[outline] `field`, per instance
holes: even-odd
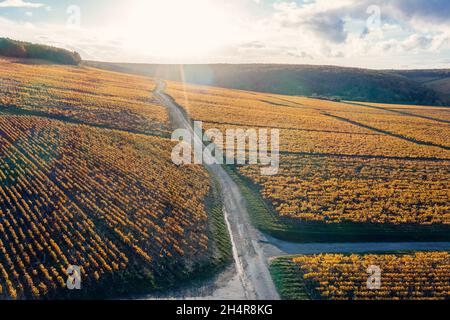
[[[296,241],[361,241],[448,240],[450,228],[449,177],[450,169],[450,114],[447,108],[433,107],[382,105],[347,102],[342,103],[301,97],[292,97],[170,83],[167,92],[183,107],[193,120],[204,121],[204,129],[217,128],[221,130],[241,128],[280,128],[280,174],[271,177],[261,176],[259,166],[234,166],[229,169],[246,194],[253,220],[259,228],[279,238]]]
[[[450,298],[450,285],[449,281],[450,267],[450,254],[446,252],[418,252],[410,253],[372,254],[359,255],[327,254],[281,258],[272,261],[271,271],[278,289],[283,299],[298,300],[307,300],[311,299],[332,300],[441,300]],[[368,286],[368,281],[372,273],[368,273],[369,268],[376,266],[381,270],[380,287],[374,287]]]
[[[174,143],[169,139],[174,119],[158,97],[155,81],[149,78],[104,71],[84,66],[79,67],[59,66],[33,61],[0,58],[0,256],[0,299],[104,298],[121,297],[176,288],[213,275],[231,261],[231,245],[223,213],[223,205],[217,181],[200,165],[175,166],[170,158]],[[450,175],[449,112],[447,108],[332,101],[204,87],[169,82],[166,91],[183,109],[190,119],[204,121],[204,129],[280,128],[280,169],[276,176],[262,176],[258,165],[229,165],[226,169],[239,186],[253,223],[262,231],[278,238],[295,242],[448,241],[450,237],[449,179]],[[273,276],[285,298],[337,299],[356,298],[448,298],[449,254],[436,252],[375,255],[328,255],[281,258],[272,263]],[[381,265],[390,277],[382,291],[366,292],[361,284],[368,263]],[[72,265],[81,267],[82,291],[67,290],[67,268]],[[413,273],[421,276],[402,283],[392,275],[396,272],[409,279]]]
[[[38,64],[27,61],[6,59],[0,57],[0,104],[3,112],[19,113],[27,115],[43,116],[78,123],[83,123],[104,128],[116,129],[139,133],[168,136],[170,129],[167,111],[155,101],[151,94],[155,86],[154,82],[147,78],[109,72],[88,68],[78,68],[56,65]]]
[[[229,245],[216,186],[202,166],[174,166],[170,153],[174,143],[165,137],[169,131],[169,120],[165,108],[151,101],[151,92],[155,83],[146,79],[83,68],[24,64],[8,60],[0,60],[1,91],[0,122],[0,246],[0,299],[25,299],[117,297],[165,289],[186,284],[190,280],[209,276],[229,261]],[[82,278],[82,291],[67,291],[67,268],[71,265],[80,266]]]

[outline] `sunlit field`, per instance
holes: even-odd
[[[20,112],[24,114],[50,116],[54,118],[79,123],[84,123],[100,127],[124,130],[137,133],[145,133],[169,136],[169,123],[167,111],[152,99],[151,92],[154,88],[155,84],[151,79],[97,70],[89,68],[79,68],[41,63],[35,64],[25,60],[17,60],[0,58],[0,80],[2,84],[0,88],[0,102],[3,111]]]
[[[0,299],[46,299],[130,297],[167,292],[213,276],[231,264],[232,252],[223,210],[223,197],[217,180],[201,165],[174,165],[171,152],[176,143],[169,138],[176,120],[158,92],[161,80],[107,71],[85,66],[64,66],[23,59],[0,58],[0,149],[3,155],[0,165],[0,273]],[[450,232],[449,179],[450,172],[449,117],[448,108],[335,101],[210,87],[167,81],[164,91],[180,108],[189,121],[202,121],[204,130],[216,128],[224,132],[228,129],[272,128],[280,130],[280,167],[277,175],[263,176],[258,165],[229,165],[224,167],[238,187],[253,225],[266,234],[292,243],[313,242],[448,241]],[[449,260],[446,252],[419,253],[373,255],[329,254],[280,258],[272,261],[271,272],[281,298],[290,299],[448,299]],[[380,290],[373,292],[363,286],[369,264],[380,265],[387,275]],[[67,266],[80,266],[82,290],[67,290]]]
[[[450,19],[450,2],[446,0],[335,0],[231,0],[120,0],[108,1],[0,0],[0,305],[10,305],[16,317],[20,308],[38,314],[38,308],[55,300],[71,300],[41,314],[63,316],[86,311],[72,302],[91,300],[108,300],[98,310],[107,319],[106,310],[130,318],[143,305],[143,315],[200,319],[247,317],[269,318],[289,313],[305,314],[308,300],[401,300],[450,300]],[[313,304],[312,314],[333,311],[334,304]],[[22,307],[19,301],[33,300],[33,308]],[[365,316],[354,309],[343,313]],[[406,307],[422,307],[414,301]],[[127,301],[140,301],[128,307]]]
[[[8,84],[1,87],[0,132],[0,149],[2,156],[0,163],[0,299],[25,299],[118,297],[170,288],[202,273],[209,273],[226,260],[216,242],[217,226],[212,237],[212,213],[217,200],[206,172],[201,166],[175,166],[169,157],[173,142],[159,135],[166,135],[168,128],[168,116],[164,109],[151,100],[152,80],[82,68],[39,65],[25,65],[20,62],[0,60],[0,78]],[[80,291],[67,291],[67,269],[69,265],[80,266],[84,288]]]
[[[271,270],[280,292],[284,299],[307,299],[346,300],[442,300],[449,299],[450,291],[449,281],[450,263],[450,254],[446,252],[416,252],[418,253],[379,254],[353,255],[329,254],[283,258],[272,261]],[[384,274],[383,280],[379,283],[373,282],[368,284],[367,270],[377,265]]]
[[[204,121],[205,130],[211,128],[238,128],[267,127],[280,129],[280,140],[281,166],[279,174],[272,177],[261,176],[258,166],[239,166],[236,170],[244,185],[254,185],[267,208],[253,210],[255,219],[262,229],[280,238],[294,240],[305,240],[311,232],[311,239],[317,239],[323,233],[322,240],[337,239],[353,240],[364,239],[381,240],[392,239],[447,239],[450,225],[449,189],[448,185],[450,157],[448,110],[444,108],[403,106],[408,112],[398,113],[395,105],[375,107],[371,104],[336,102],[300,97],[291,97],[170,83],[168,91],[193,119]],[[426,119],[420,117],[429,114]]]

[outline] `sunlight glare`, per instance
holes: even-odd
[[[213,4],[218,1],[204,0],[143,0],[129,7],[130,15],[125,32],[130,45],[138,49],[145,50],[150,53],[167,57],[180,57],[204,55],[225,44],[233,36],[230,27],[230,15],[223,9]]]

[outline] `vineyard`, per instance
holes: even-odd
[[[348,102],[337,102],[300,97],[292,97],[170,83],[167,91],[186,111],[193,120],[201,120],[205,130],[216,128],[223,132],[227,129],[274,128],[280,129],[280,174],[270,177],[261,175],[259,166],[238,166],[229,168],[235,179],[246,192],[254,222],[263,230],[277,237],[293,241],[366,240],[448,240],[450,228],[450,209],[448,180],[450,176],[450,114],[447,108],[433,107],[363,104]]]
[[[307,299],[338,300],[437,300],[450,299],[450,252],[417,252],[402,254],[372,254],[360,255],[326,254],[280,258],[273,261],[271,267],[271,271],[280,293],[284,299],[303,300]],[[367,271],[374,266],[378,267],[380,271],[380,286],[369,286],[368,282],[372,273]]]
[[[171,151],[174,145],[168,138],[171,130],[168,112],[152,95],[156,84],[150,79],[88,68],[45,64],[21,60],[0,58],[0,206],[0,299],[76,298],[118,296],[164,289],[182,284],[191,279],[208,275],[228,261],[229,245],[216,186],[212,184],[206,171],[199,166],[175,166],[171,160]],[[81,267],[82,291],[67,291],[68,269],[71,265]]]
[[[167,91],[189,114],[193,120],[204,121],[205,130],[212,128],[280,128],[280,151],[288,154],[337,155],[385,157],[450,159],[449,124],[444,121],[421,119],[404,115],[399,121],[398,114],[347,103],[341,103],[298,97],[286,97],[205,87],[200,87],[171,83]],[[432,111],[441,112],[441,116],[450,118],[447,108],[435,108],[429,107]],[[387,125],[397,127],[389,133]],[[373,120],[363,121],[362,116]],[[412,135],[407,129],[415,131]],[[423,141],[419,139],[429,137]]]
[[[175,144],[169,138],[174,119],[165,107],[152,79],[89,68],[45,64],[0,57],[0,276],[0,299],[107,298],[167,290],[214,274],[231,260],[231,244],[220,198],[218,183],[199,165],[178,166],[172,163],[171,152]],[[204,129],[280,128],[280,169],[276,176],[262,176],[259,165],[229,166],[225,167],[244,195],[252,222],[260,229],[276,237],[294,242],[355,241],[448,241],[450,237],[450,210],[448,181],[450,176],[449,111],[445,108],[330,101],[196,86],[169,82],[166,91],[193,120],[202,120]],[[382,299],[449,298],[449,253],[432,253],[368,255],[330,255],[304,256],[276,259],[272,265],[273,276],[283,297],[299,299]],[[386,278],[380,291],[369,291],[364,287],[368,265],[380,265]],[[68,266],[80,266],[82,280],[81,291],[68,290]]]
[[[95,290],[97,282],[118,280],[147,281],[147,287],[157,288],[177,281],[209,261],[208,217],[203,203],[210,189],[207,174],[199,167],[175,167],[170,159],[171,142],[160,138],[140,136],[30,117],[0,116],[0,149],[3,155],[0,164],[0,204],[1,208],[0,231],[0,273],[0,296],[12,298],[39,298],[53,295],[65,287],[66,269],[69,265],[82,266],[83,281],[90,290]]]
[[[4,112],[8,111],[15,114],[33,115],[51,117],[56,119],[139,133],[168,136],[170,129],[167,111],[152,98],[151,93],[155,86],[154,82],[147,78],[127,75],[82,67],[76,68],[67,66],[34,64],[8,59],[0,58],[0,105]]]

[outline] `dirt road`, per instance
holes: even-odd
[[[271,300],[280,299],[270,275],[268,268],[269,261],[274,257],[293,254],[334,253],[347,252],[369,252],[399,250],[450,250],[450,243],[377,243],[301,244],[285,242],[266,236],[252,226],[244,199],[237,185],[223,168],[219,165],[205,165],[210,174],[214,176],[220,184],[223,199],[225,216],[233,246],[234,265],[212,280],[197,287],[170,292],[163,296],[149,296],[144,299],[215,299],[258,300],[265,299]],[[174,128],[188,129],[193,135],[193,130],[191,122],[179,106],[164,92],[165,84],[160,80],[154,94],[168,109]],[[202,144],[201,140],[196,137],[195,144]]]
[[[208,171],[216,178],[220,185],[224,206],[224,212],[231,238],[235,268],[237,278],[233,276],[235,283],[238,279],[243,292],[238,293],[238,288],[236,294],[247,299],[253,300],[257,299],[271,300],[280,299],[277,292],[268,269],[268,261],[266,258],[260,241],[266,240],[264,236],[257,230],[250,223],[245,201],[237,185],[220,165],[205,165]],[[169,96],[164,93],[165,84],[160,81],[154,95],[168,108],[171,120],[174,127],[189,130],[193,135],[193,130],[191,122]],[[202,143],[200,139],[195,139],[195,144]]]

